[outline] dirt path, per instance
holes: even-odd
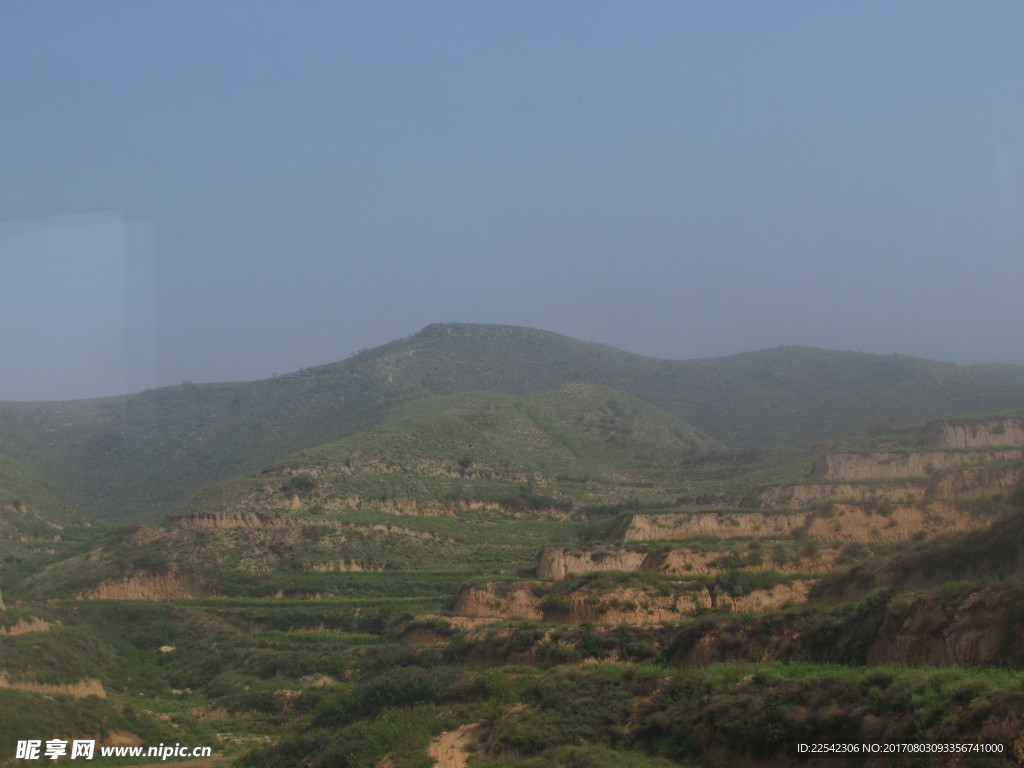
[[[479,724],[475,723],[461,726],[458,730],[443,733],[439,736],[433,739],[428,748],[428,755],[435,760],[438,768],[467,768],[467,758],[465,747],[473,738]]]

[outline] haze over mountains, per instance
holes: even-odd
[[[0,758],[29,733],[186,743],[213,739],[243,767],[421,766],[458,727],[457,753],[480,756],[482,766],[729,766],[781,756],[792,741],[981,742],[1006,750],[1006,766],[1024,751],[1024,698],[1018,673],[991,676],[991,667],[1019,668],[1024,655],[1024,368],[1000,365],[962,367],[928,360],[792,347],[703,360],[663,361],[534,329],[447,323],[335,363],[257,382],[179,385],[116,398],[52,403],[0,403],[0,653],[0,705],[17,715],[12,733],[0,733]],[[597,752],[574,753],[583,732]]]
[[[862,433],[874,426],[917,421],[953,414],[992,412],[1024,406],[1024,367],[1007,365],[962,366],[910,357],[785,347],[720,358],[680,361],[649,358],[539,330],[495,325],[435,324],[414,335],[333,363],[255,382],[178,385],[115,398],[49,403],[3,403],[0,407],[0,452],[51,481],[52,487],[88,517],[100,519],[148,519],[167,511],[204,485],[258,469],[287,454],[390,424],[408,416],[443,407],[443,396],[484,391],[515,395],[541,393],[571,382],[586,382],[638,398],[732,450],[775,444],[806,447],[821,439]]]

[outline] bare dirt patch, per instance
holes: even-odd
[[[478,723],[464,725],[454,731],[446,732],[434,738],[428,748],[428,756],[434,759],[438,768],[468,768],[466,746],[473,740],[479,725]]]

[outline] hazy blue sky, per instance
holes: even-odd
[[[672,359],[715,356],[779,345],[805,345],[971,362],[1024,362],[1024,227],[1020,221],[1024,186],[1024,2],[877,2],[527,2],[48,2],[6,0],[0,6],[0,399],[56,399],[114,394],[178,382],[252,379],[337,360],[439,321],[507,323],[541,328]]]

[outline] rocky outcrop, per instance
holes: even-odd
[[[977,529],[991,522],[991,518],[980,515],[972,516],[965,515],[955,505],[944,503],[936,503],[927,505],[897,505],[891,508],[871,509],[850,505],[837,505],[828,513],[809,515],[802,535],[807,539],[825,542],[900,542],[931,538],[944,534]]]
[[[991,450],[987,451],[936,451],[877,453],[868,454],[848,453],[826,454],[813,465],[812,474],[834,481],[883,480],[900,480],[926,477],[940,470],[956,466],[1024,458],[1024,450]]]
[[[927,497],[934,499],[946,499],[989,496],[1003,494],[1008,495],[1014,493],[1024,481],[1024,465],[1014,464],[1010,466],[996,467],[971,466],[940,473],[934,476],[928,484]]]
[[[193,579],[173,573],[167,574],[139,574],[116,581],[103,583],[98,587],[79,596],[80,599],[133,600],[167,600],[205,598],[214,596],[212,592]]]
[[[1007,419],[997,419],[970,424],[953,424],[946,422],[937,422],[929,425],[925,431],[925,438],[928,444],[935,447],[959,449],[1002,446],[1017,446],[1024,445],[1024,418],[1009,418]]]
[[[744,612],[761,612],[778,609],[788,603],[805,602],[811,584],[805,580],[778,584],[770,589],[756,590],[741,596],[736,596],[702,585],[693,585],[694,589],[672,594],[662,594],[635,587],[626,587],[607,592],[598,593],[584,587],[568,596],[570,608],[545,612],[545,619],[578,623],[587,622],[606,624],[648,624],[676,621],[689,617],[702,610],[714,610]]]
[[[770,589],[754,590],[741,596],[734,596],[718,588],[699,582],[692,582],[673,590],[662,590],[626,585],[613,589],[598,589],[585,585],[556,600],[543,599],[552,585],[534,582],[497,582],[481,587],[464,587],[457,595],[453,611],[457,616],[481,618],[519,618],[574,623],[591,622],[601,624],[649,624],[680,620],[703,610],[758,612],[777,609],[786,604],[806,601],[811,582],[801,580],[779,583]]]

